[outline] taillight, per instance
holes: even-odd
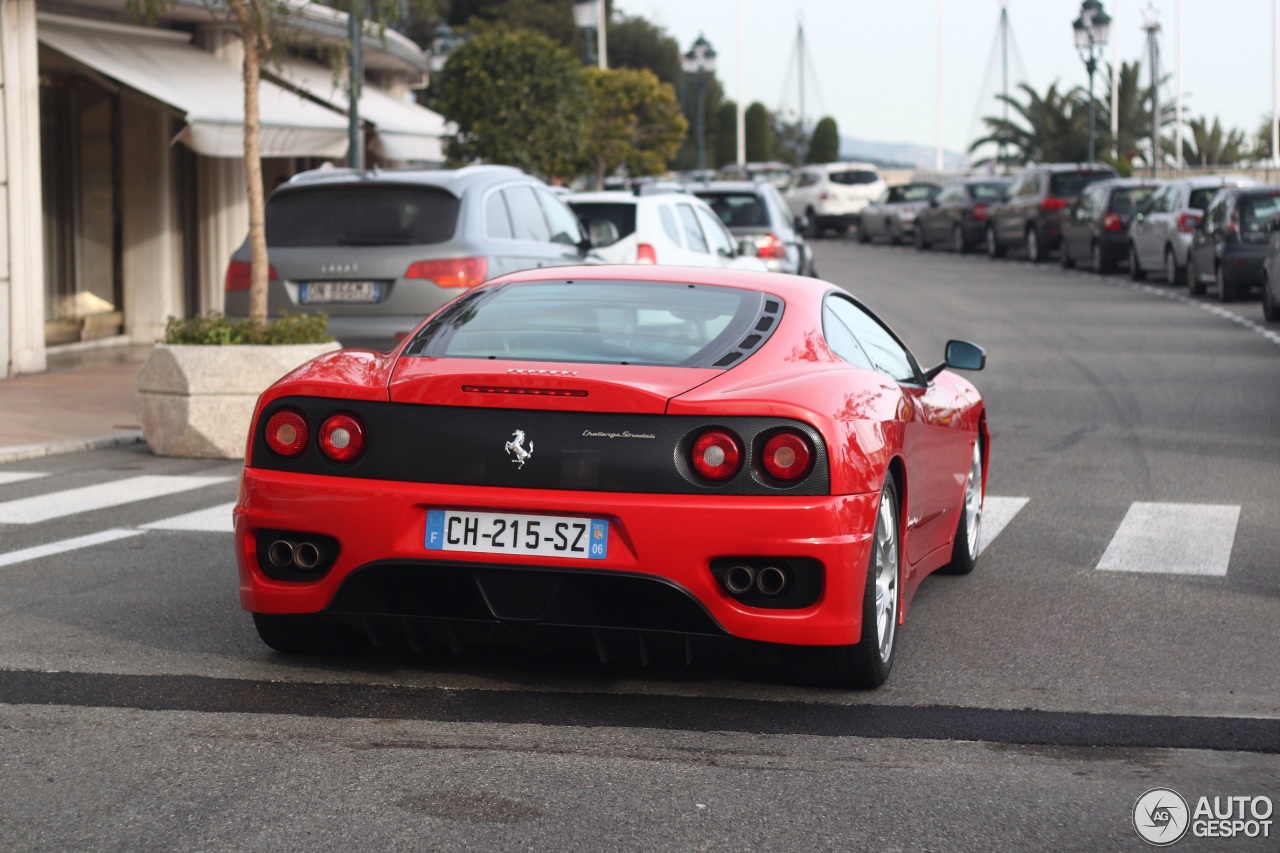
[[[769,475],[780,481],[789,482],[799,479],[807,473],[814,454],[809,438],[801,433],[788,430],[774,434],[765,444],[762,455],[762,463]]]
[[[361,454],[364,444],[364,433],[360,422],[355,418],[346,414],[337,414],[329,417],[321,425],[318,436],[318,445],[326,457],[338,462],[351,462]]]
[[[1066,198],[1054,197],[1048,197],[1041,201],[1040,208],[1042,212],[1054,212],[1063,210],[1070,204]]]
[[[639,264],[657,264],[657,256],[655,248],[651,244],[641,243],[637,247],[637,258],[636,262]]]
[[[224,288],[225,292],[244,291],[249,290],[251,286],[252,264],[247,261],[232,260],[229,264],[224,279]],[[268,280],[279,280],[279,275],[274,266],[269,265],[268,272]]]
[[[756,256],[763,259],[784,259],[786,255],[786,245],[777,235],[770,233],[757,239],[756,244]]]
[[[713,429],[701,434],[694,442],[691,453],[691,463],[698,474],[706,479],[719,482],[727,480],[737,473],[742,456],[741,446],[737,437],[728,431]]]
[[[277,454],[286,457],[295,457],[305,449],[309,434],[308,426],[304,417],[298,411],[286,409],[277,412],[268,420],[265,431],[265,439],[269,448]]]
[[[1108,213],[1104,216],[1103,225],[1103,231],[1114,232],[1123,230],[1123,223],[1119,215],[1115,213]]]
[[[987,218],[988,206],[984,203],[979,203],[974,205],[971,211],[972,218],[978,220],[984,220]]]
[[[834,196],[829,192],[824,190],[819,193],[819,199],[824,201],[829,200]]]
[[[481,284],[487,277],[487,257],[463,257],[420,261],[412,263],[405,272],[403,277],[407,279],[423,279],[430,280],[441,287],[469,288]]]
[[[1177,230],[1182,233],[1193,234],[1201,218],[1200,214],[1192,212],[1185,212],[1178,217],[1177,226]]]

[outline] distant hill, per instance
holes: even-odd
[[[840,142],[840,156],[841,160],[866,161],[887,168],[904,168],[933,169],[935,164],[935,149],[931,146],[926,146],[909,143],[890,143],[865,140],[842,136]],[[966,157],[960,153],[943,149],[944,170],[963,170],[966,165]]]

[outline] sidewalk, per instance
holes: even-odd
[[[90,448],[141,441],[135,398],[136,375],[149,350],[149,346],[134,346],[50,355],[48,371],[0,381],[0,463],[9,462]]]

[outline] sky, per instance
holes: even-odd
[[[938,66],[938,7],[942,8],[942,141],[945,148],[962,153],[984,129],[979,116],[998,114],[999,58],[995,48],[1001,0],[614,0],[615,11],[644,17],[666,29],[686,49],[702,33],[717,52],[717,74],[730,98],[738,98],[737,20],[739,4],[743,11],[743,84],[747,104],[758,100],[771,109],[799,110],[797,74],[793,69],[798,19],[803,15],[805,43],[813,65],[806,75],[806,115],[834,117],[843,136],[882,142],[935,146]],[[1251,138],[1272,107],[1273,0],[1102,0],[1113,21],[1103,63],[1112,62],[1113,49],[1122,63],[1143,57],[1143,83],[1149,79],[1143,11],[1155,8],[1161,27],[1161,68],[1172,76],[1175,67],[1176,9],[1181,6],[1181,71],[1184,117],[1219,116],[1226,127],[1239,127]],[[1088,84],[1085,66],[1075,48],[1071,24],[1080,14],[1080,0],[1007,0],[1011,30],[1028,82],[1041,92],[1056,80],[1060,90]],[[1101,70],[1095,78],[1095,92],[1106,91]],[[1010,88],[1018,81],[1016,63],[1011,59]],[[1175,91],[1172,80],[1162,95],[1172,101]],[[983,92],[994,55],[994,72]]]

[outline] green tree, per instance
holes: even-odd
[[[569,175],[581,164],[591,101],[579,57],[538,32],[494,29],[475,35],[452,54],[441,76],[438,106],[444,115],[458,126],[457,135],[448,142],[446,154],[454,162],[481,161],[508,164],[542,176]]]
[[[1253,137],[1250,159],[1261,162],[1270,162],[1272,158],[1272,120],[1270,112],[1261,117],[1259,126]]]
[[[1015,95],[997,95],[997,100],[1007,102],[1013,113],[1007,124],[1002,116],[987,116],[982,119],[989,133],[970,144],[971,153],[984,145],[997,144],[1003,139],[1006,145],[1006,165],[1034,162],[1080,161],[1087,159],[1088,113],[1087,97],[1076,88],[1059,93],[1056,81],[1042,95],[1027,83],[1019,84],[1019,89],[1026,100],[1022,101]]]
[[[1188,120],[1189,138],[1184,141],[1184,159],[1190,165],[1208,166],[1233,165],[1247,158],[1248,146],[1244,132],[1238,129],[1225,130],[1216,116],[1210,125],[1206,117],[1202,116]]]
[[[1128,165],[1137,159],[1150,166],[1152,157],[1151,129],[1152,87],[1142,85],[1141,62],[1121,62],[1115,99],[1118,131],[1114,140],[1111,133],[1113,99],[1110,73],[1105,73],[1106,87],[1098,102],[1098,151],[1114,149],[1117,153],[1117,160]],[[1173,125],[1175,118],[1175,106],[1171,103],[1162,103],[1160,109],[1161,150],[1171,149],[1162,132]],[[1167,75],[1161,81],[1162,85],[1169,79]]]
[[[758,102],[753,102],[746,110],[744,119],[745,127],[745,159],[750,162],[762,162],[774,159],[776,142],[772,118],[766,107]]]
[[[714,137],[714,153],[711,159],[712,164],[717,168],[723,165],[736,162],[737,154],[737,102],[727,100],[721,103],[715,117],[717,132]]]
[[[774,158],[793,166],[797,166],[803,163],[809,147],[809,136],[799,122],[789,122],[776,115],[773,127],[774,149]]]
[[[824,117],[818,122],[813,133],[806,158],[806,163],[830,163],[838,160],[840,142],[837,122],[831,117]]]
[[[291,0],[225,0],[225,4],[209,5],[210,10],[223,10],[225,23],[238,35],[243,47],[242,76],[244,87],[244,164],[248,209],[251,270],[249,297],[249,318],[252,324],[261,327],[266,325],[269,270],[265,225],[265,197],[261,160],[259,92],[262,66],[273,56],[290,20],[301,8]],[[425,18],[432,7],[431,0],[340,0],[333,5],[344,11],[358,8],[362,16],[380,31],[391,21],[400,19],[409,11]],[[126,11],[132,17],[153,21],[180,0],[126,0]]]
[[[610,20],[607,32],[607,50],[610,68],[620,67],[651,70],[662,82],[677,86],[681,72],[681,54],[678,43],[663,29],[640,17],[618,15]]]
[[[624,166],[630,176],[664,173],[678,150],[688,127],[671,86],[661,81],[649,70],[585,68],[584,72],[590,99],[582,158],[576,170],[592,173],[594,189],[602,188],[605,175]]]

